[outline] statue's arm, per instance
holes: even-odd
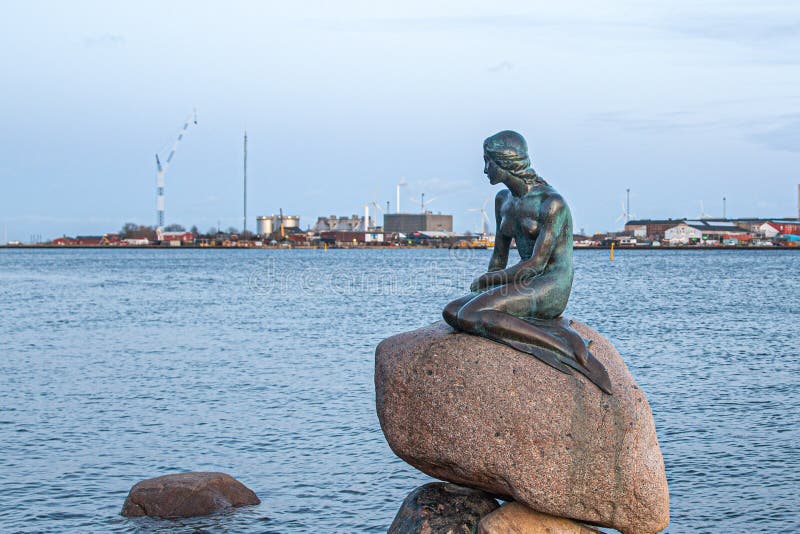
[[[506,269],[510,247],[511,238],[503,235],[501,231],[502,213],[502,206],[505,200],[510,193],[508,190],[503,190],[496,195],[495,202],[495,214],[496,222],[495,243],[492,256],[489,263],[488,272],[480,276],[473,281],[470,287],[470,291],[477,291],[494,285],[498,285],[504,283]]]
[[[531,258],[504,269],[486,273],[473,283],[473,290],[498,285],[510,283],[541,274],[549,261],[558,244],[558,240],[563,231],[569,217],[568,208],[562,198],[556,195],[544,202],[541,208],[538,229],[538,233]]]
[[[549,262],[567,223],[569,218],[569,213],[567,205],[559,195],[554,195],[543,203],[539,223],[539,233],[535,242],[533,251],[530,258],[514,266],[518,271],[516,278],[540,274],[545,268]]]
[[[506,192],[502,191],[496,195],[495,202],[495,216],[496,220],[495,243],[492,256],[490,260],[488,270],[489,272],[502,270],[507,266],[511,240],[511,238],[502,234],[500,230],[502,219],[502,212],[501,208],[506,196]]]

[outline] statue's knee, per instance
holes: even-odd
[[[457,319],[459,326],[462,330],[472,332],[477,330],[482,321],[480,313],[472,310],[467,307],[464,307],[458,312]]]
[[[454,328],[459,328],[457,315],[459,310],[454,306],[448,305],[443,309],[442,314],[443,318],[447,324]]]

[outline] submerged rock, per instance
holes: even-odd
[[[579,374],[566,375],[521,352],[483,338],[456,332],[442,322],[386,339],[377,347],[375,376],[377,412],[383,432],[392,450],[402,459],[431,476],[508,498],[550,515],[616,528],[627,533],[653,533],[665,528],[669,520],[669,497],[663,462],[649,405],[615,348],[597,332],[577,322],[572,327],[594,342],[590,350],[609,372],[614,394],[605,394]]]
[[[597,530],[568,519],[556,517],[534,511],[520,503],[512,502],[505,505],[485,517],[479,524],[476,534],[602,534]]]
[[[121,513],[124,517],[147,516],[170,518],[200,516],[210,514],[219,510],[246,505],[261,504],[254,492],[229,475],[216,472],[188,472],[162,476],[142,481],[133,486],[126,499]]]
[[[499,505],[493,497],[481,491],[447,483],[436,482],[426,484],[414,490],[406,497],[389,529],[388,534],[436,533],[445,534],[472,534],[483,517],[497,509]]]

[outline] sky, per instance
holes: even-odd
[[[118,231],[125,222],[156,225],[155,152],[165,156],[192,108],[197,110],[198,125],[191,125],[166,174],[166,222],[201,228],[242,226],[242,135],[248,133],[248,228],[255,228],[255,216],[282,212],[300,216],[304,228],[320,216],[362,214],[370,201],[395,211],[396,184],[402,181],[401,210],[418,212],[422,193],[430,211],[453,214],[456,231],[479,231],[481,206],[503,186],[491,186],[483,175],[482,140],[505,128],[521,132],[528,140],[534,168],[568,200],[578,232],[619,230],[627,188],[631,190],[631,215],[640,218],[722,216],[724,196],[729,217],[797,217],[800,146],[800,3],[760,0],[642,2],[428,1],[231,1],[41,2],[5,1],[0,10],[0,238],[23,241]]]

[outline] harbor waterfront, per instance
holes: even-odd
[[[382,437],[374,407],[373,350],[378,341],[396,332],[413,329],[440,319],[439,310],[485,269],[491,251],[468,249],[240,250],[173,248],[172,252],[120,249],[0,249],[0,368],[0,473],[0,532],[80,531],[97,532],[224,530],[232,532],[385,532],[408,489],[431,480],[395,457]],[[800,321],[800,257],[789,249],[754,250],[729,248],[662,251],[649,249],[618,249],[613,263],[607,251],[588,249],[575,253],[575,280],[567,315],[590,324],[615,343],[651,405],[670,485],[671,521],[668,532],[773,532],[800,530],[800,471],[800,414],[795,405],[800,395],[800,356],[796,349],[796,326]],[[262,504],[219,515],[177,521],[123,518],[118,514],[130,485],[144,478],[187,470],[227,471],[256,492]]]

